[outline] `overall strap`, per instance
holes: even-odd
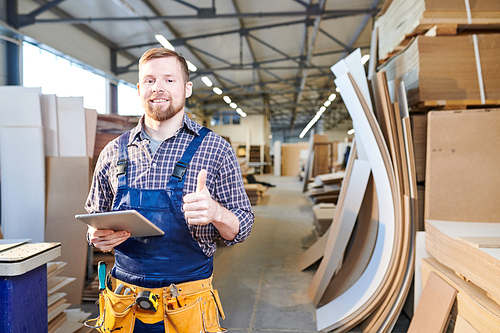
[[[126,132],[118,138],[119,154],[117,166],[118,189],[125,188],[127,187],[127,177],[128,155],[128,150],[127,150],[130,132]]]
[[[176,164],[174,168],[173,173],[169,180],[167,187],[173,190],[176,194],[180,203],[182,198],[182,192],[184,184],[184,176],[187,168],[191,160],[204,138],[211,130],[205,127],[202,127],[199,132],[199,135],[194,137],[193,139],[186,149],[180,160]]]

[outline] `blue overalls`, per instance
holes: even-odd
[[[199,245],[193,238],[181,210],[185,172],[192,158],[206,135],[210,130],[204,127],[194,138],[175,167],[166,189],[159,189],[155,190],[130,188],[127,184],[127,172],[128,154],[127,149],[129,138],[128,132],[121,136],[118,142],[120,151],[118,165],[118,189],[113,204],[113,210],[136,210],[164,231],[165,235],[159,236],[130,238],[115,248],[115,264],[112,270],[112,275],[117,279],[146,288],[155,288],[191,281],[208,278],[212,275],[213,267],[213,258],[205,255]]]

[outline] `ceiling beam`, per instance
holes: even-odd
[[[330,18],[336,18],[360,15],[365,14],[372,14],[377,13],[369,9],[348,9],[346,10],[322,10],[318,12],[310,11],[309,10],[303,11],[275,12],[236,13],[228,14],[217,14],[205,16],[193,15],[170,15],[152,16],[130,17],[96,17],[78,18],[56,19],[36,19],[34,24],[48,24],[61,23],[76,24],[109,21],[122,21],[126,22],[135,21],[148,21],[161,20],[165,21],[174,20],[203,19],[222,19],[245,18],[283,17],[302,16],[316,15],[325,16],[325,19]]]

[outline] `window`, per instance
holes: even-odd
[[[137,88],[133,86],[121,83],[119,83],[117,88],[118,100],[118,115],[130,116],[141,115],[145,112],[144,111],[139,98]]]
[[[229,112],[223,112],[222,120],[222,124],[225,125],[230,125],[231,123],[231,113]]]
[[[239,125],[240,123],[240,122],[241,117],[240,116],[237,112],[233,112],[233,116],[232,121],[233,125]]]
[[[60,97],[78,96],[83,96],[84,104],[85,108],[93,109],[102,114],[106,113],[106,89],[107,81],[104,77],[83,68],[79,65],[28,43],[23,42],[23,85],[26,87],[40,87],[43,94],[55,94]]]
[[[220,125],[220,113],[221,112],[217,111],[215,112],[214,113],[212,117],[211,124],[213,126]]]

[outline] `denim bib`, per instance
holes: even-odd
[[[212,275],[213,267],[213,258],[205,255],[199,245],[193,238],[181,210],[184,181],[184,175],[189,163],[206,135],[210,130],[204,127],[200,131],[199,135],[194,138],[175,167],[166,189],[140,189],[132,188],[127,185],[128,146],[129,132],[123,134],[118,140],[119,147],[118,176],[118,190],[113,202],[113,210],[136,210],[165,232],[163,236],[140,237],[130,238],[115,248],[115,264],[112,270],[112,275],[117,279],[146,288],[156,288],[184,282],[208,278]]]

